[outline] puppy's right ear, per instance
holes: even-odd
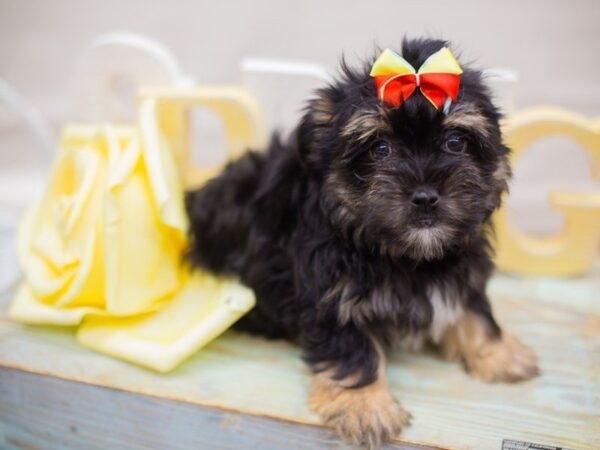
[[[304,114],[297,131],[297,140],[299,157],[308,170],[313,169],[318,170],[324,168],[331,157],[335,148],[336,142],[336,101],[340,94],[337,88],[329,86],[317,91],[317,97],[309,101]]]

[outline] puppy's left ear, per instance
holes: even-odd
[[[504,194],[509,192],[509,183],[512,178],[512,171],[509,164],[509,159],[510,149],[503,144],[499,142],[496,147],[495,150],[499,156],[491,173],[490,182],[490,189],[489,193],[485,198],[485,204],[486,214],[485,221],[489,220],[493,212],[502,206]]]
[[[496,163],[492,175],[492,183],[496,191],[495,200],[491,206],[492,211],[500,207],[503,195],[509,191],[509,183],[512,178],[512,171],[509,163],[511,150],[504,144],[503,133],[501,123],[502,115],[499,109],[493,103],[489,94],[486,99],[488,103],[484,105],[493,121],[494,125],[489,141],[496,156]]]
[[[512,171],[509,162],[510,149],[503,144],[500,144],[498,150],[501,155],[497,162],[497,164],[493,174],[494,185],[496,186],[498,200],[493,209],[495,209],[501,206],[502,194],[509,192],[509,183],[512,178]]]

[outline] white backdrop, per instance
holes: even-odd
[[[511,88],[517,107],[541,104],[552,104],[571,108],[585,115],[600,115],[599,1],[523,0],[484,1],[382,0],[280,1],[258,0],[251,1],[59,0],[46,1],[0,0],[0,77],[11,83],[47,116],[56,134],[65,121],[77,119],[73,83],[80,66],[82,52],[95,36],[106,32],[128,30],[152,36],[165,43],[178,58],[184,71],[203,83],[239,82],[239,61],[246,56],[295,58],[314,61],[333,70],[342,53],[352,62],[373,52],[375,45],[396,46],[404,35],[443,37],[451,40],[466,60],[482,67],[503,67],[516,69],[520,80]],[[560,226],[560,218],[545,205],[546,189],[550,187],[591,185],[584,155],[567,142],[558,141],[545,145],[539,144],[517,169],[512,205],[522,225],[538,232],[547,232]],[[0,176],[9,181],[11,174],[21,182],[15,196],[40,177],[46,165],[18,127],[0,111]]]

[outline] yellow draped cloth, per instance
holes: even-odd
[[[169,371],[225,330],[254,305],[254,293],[234,280],[218,278],[202,271],[191,272],[181,258],[187,246],[187,221],[183,201],[183,189],[175,157],[157,126],[156,103],[149,98],[140,105],[140,122],[133,126],[98,125],[66,126],[57,156],[42,197],[26,214],[18,232],[18,254],[24,277],[9,311],[13,319],[24,323],[77,326],[77,339],[84,346],[163,372]]]

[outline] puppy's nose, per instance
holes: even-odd
[[[439,194],[437,190],[433,188],[424,188],[416,190],[412,195],[411,198],[411,203],[416,206],[419,207],[433,206],[437,204],[439,200]]]

